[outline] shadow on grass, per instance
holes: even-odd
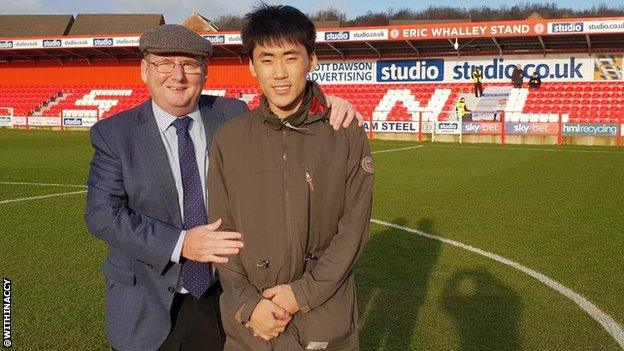
[[[373,234],[356,269],[356,279],[359,297],[360,344],[361,350],[381,350],[396,351],[409,350],[418,314],[426,296],[428,280],[440,253],[442,243],[396,229],[390,228]],[[435,235],[434,222],[426,217],[418,222],[417,229]],[[409,226],[408,220],[404,218],[396,218],[393,223],[402,226]]]
[[[519,296],[510,288],[506,286],[483,268],[457,271],[446,284],[440,300],[441,307],[453,320],[460,337],[460,351],[477,350],[517,351],[522,350],[521,341],[518,330],[518,324],[522,308],[522,303]]]

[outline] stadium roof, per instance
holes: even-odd
[[[316,51],[320,58],[326,59],[424,57],[438,57],[484,55],[493,56],[532,54],[547,55],[565,53],[612,53],[624,51],[624,18],[570,19],[549,20],[536,18],[522,21],[484,22],[426,23],[374,27],[318,29]],[[90,35],[74,35],[66,36],[51,36],[21,39],[17,38],[0,39],[0,62],[55,60],[61,63],[65,60],[135,60],[141,57],[138,47],[139,26],[133,34],[118,35],[119,31],[92,30]],[[206,32],[202,35],[214,44],[213,60],[226,59],[244,60],[245,56],[239,32]],[[146,20],[142,25],[147,29],[165,19],[160,15],[134,15]],[[132,15],[107,15],[111,18],[128,20]],[[106,28],[107,24],[103,24],[96,28]],[[125,27],[126,34],[132,28]],[[104,21],[105,17],[99,17],[99,21]],[[84,15],[79,15],[76,22]]]
[[[165,23],[163,14],[78,14],[75,21],[71,27],[68,34],[69,36],[82,35],[104,35],[119,34],[142,33],[154,27],[161,25]]]
[[[62,36],[67,34],[74,20],[73,15],[0,15],[0,38],[5,37],[21,37],[44,36]]]

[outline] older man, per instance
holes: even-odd
[[[202,97],[201,91],[206,79],[206,60],[212,52],[211,44],[189,29],[178,25],[164,25],[144,33],[140,39],[140,48],[144,55],[141,65],[141,76],[152,98],[139,106],[97,123],[91,130],[91,142],[95,150],[90,168],[85,218],[89,231],[109,245],[108,256],[102,265],[106,278],[106,314],[107,336],[112,347],[117,350],[221,350],[224,342],[218,307],[220,288],[212,263],[226,263],[229,255],[236,255],[243,246],[240,233],[219,231],[221,220],[208,224],[206,206],[206,175],[213,132],[224,121],[248,111],[242,101],[212,96]],[[334,99],[335,113],[351,115],[343,123],[348,124],[353,117],[352,107],[343,100]],[[339,127],[344,119],[334,115],[333,125]]]

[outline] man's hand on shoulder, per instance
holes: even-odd
[[[326,97],[327,103],[327,107],[331,109],[330,114],[329,121],[335,130],[339,130],[342,126],[343,128],[347,128],[355,117],[358,121],[358,125],[361,126],[363,125],[363,117],[361,113],[357,112],[354,106],[347,100],[336,96],[328,95]]]
[[[189,260],[200,262],[227,263],[229,259],[225,256],[238,254],[243,246],[241,239],[241,234],[237,232],[217,231],[221,225],[221,219],[209,224],[200,226],[187,230],[182,249],[181,256]]]

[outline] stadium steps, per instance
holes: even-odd
[[[60,103],[70,95],[72,95],[68,93],[60,92],[58,96],[52,98],[48,101],[43,104],[42,107],[33,113],[33,116],[47,116],[48,110],[49,112],[52,108]]]

